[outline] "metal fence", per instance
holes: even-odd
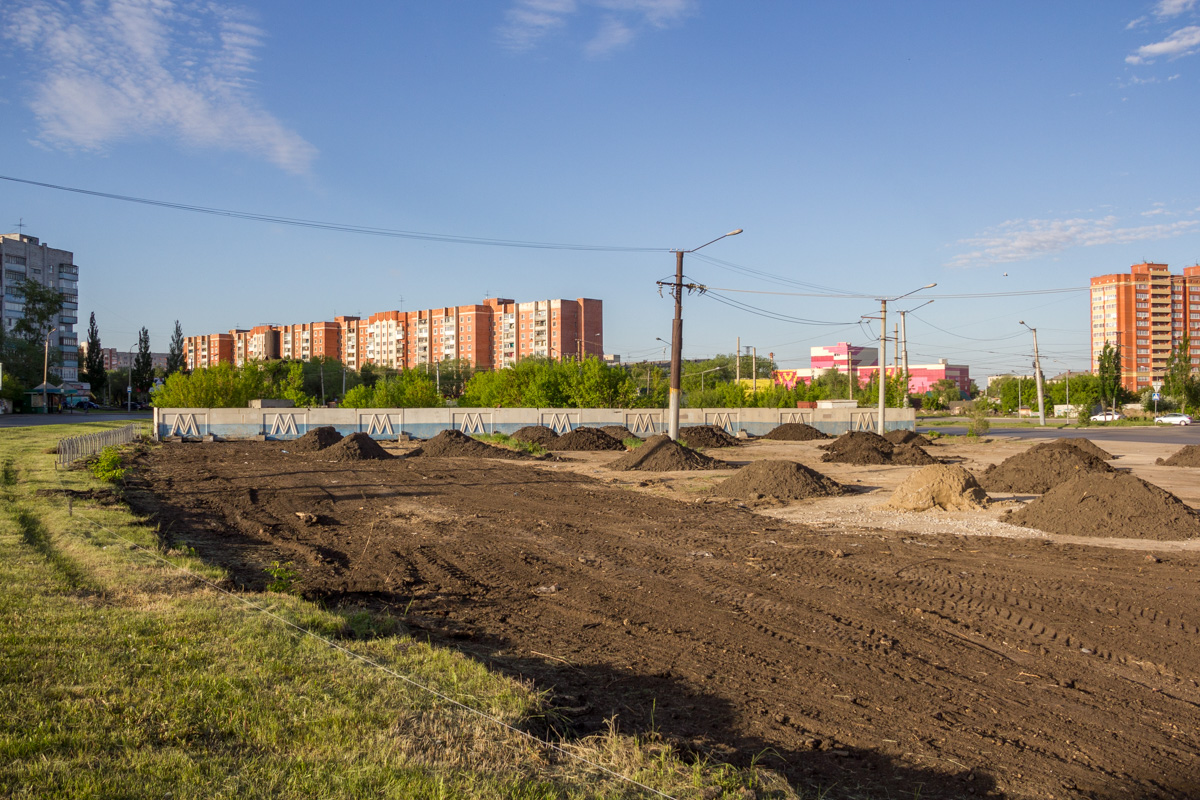
[[[125,426],[60,440],[57,449],[57,465],[66,466],[77,460],[98,454],[106,447],[123,445],[133,441],[146,432],[144,424],[130,424]]]

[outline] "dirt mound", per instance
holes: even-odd
[[[924,511],[936,508],[947,510],[971,510],[985,507],[988,502],[987,494],[969,471],[957,465],[935,464],[913,473],[896,490],[885,506],[906,511]]]
[[[569,451],[604,451],[625,450],[623,443],[600,429],[587,427],[580,427],[558,437],[552,442],[545,446],[549,449]]]
[[[303,435],[288,444],[287,449],[291,452],[314,452],[323,450],[336,444],[343,440],[342,435],[332,426],[320,426],[309,430]]]
[[[716,447],[741,446],[739,440],[728,433],[721,427],[713,425],[706,425],[702,426],[692,426],[684,427],[679,430],[679,438],[690,447]]]
[[[626,439],[635,438],[641,439],[626,427],[617,425],[602,426],[600,429],[614,438],[622,442]]]
[[[1200,514],[1186,505],[1174,495],[1129,473],[1113,471],[1109,473],[1090,472],[1078,475],[1052,489],[1023,508],[1003,515],[1002,521],[1052,533],[1070,535],[1165,540],[1191,539],[1200,536]]]
[[[811,426],[804,423],[784,423],[773,429],[762,437],[766,439],[788,441],[804,441],[830,438],[830,436]]]
[[[334,460],[378,460],[394,458],[394,455],[386,451],[373,439],[365,432],[355,432],[323,450],[321,455]]]
[[[539,425],[522,427],[512,434],[511,438],[517,441],[537,444],[544,447],[548,447],[552,443],[558,438],[558,434],[548,427]]]
[[[781,460],[764,460],[747,465],[715,488],[714,495],[750,500],[765,497],[772,497],[788,500],[846,494],[851,490],[822,474],[796,462]]]
[[[701,470],[728,468],[728,463],[707,456],[687,448],[670,439],[667,434],[659,434],[646,440],[644,444],[607,465],[609,469],[621,471],[632,470],[655,471]]]
[[[524,453],[490,445],[476,440],[457,430],[449,429],[442,431],[408,454],[408,458],[419,457],[457,457],[522,459],[529,457]]]
[[[863,465],[891,464],[891,458],[894,447],[889,441],[874,433],[866,431],[851,431],[840,436],[828,445],[822,445],[821,449],[828,451],[822,456],[822,461]]]
[[[979,482],[987,492],[1027,493],[1042,494],[1084,472],[1113,472],[1112,467],[1106,462],[1075,447],[1045,447],[1035,446],[1024,452],[1013,456],[997,465],[990,465],[979,477]]]
[[[1090,440],[1085,438],[1060,438],[1049,442],[1041,443],[1029,449],[1032,451],[1041,449],[1058,448],[1074,448],[1102,460],[1113,459],[1113,455],[1098,446]]]
[[[1187,445],[1166,459],[1160,458],[1156,460],[1156,464],[1161,465],[1181,467],[1200,467],[1200,445]]]
[[[938,459],[932,456],[915,443],[906,443],[895,446],[891,455],[891,463],[899,465],[914,466],[922,466],[940,463]]]
[[[884,433],[883,437],[894,445],[909,444],[914,444],[921,447],[928,446],[932,444],[930,440],[918,433],[904,429],[894,429]]]

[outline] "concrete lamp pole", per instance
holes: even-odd
[[[916,310],[934,302],[934,300],[930,300],[908,311],[900,311],[901,322],[900,323],[900,349],[903,374],[907,382],[909,378],[909,366],[907,346],[906,325],[906,314]],[[910,407],[909,394],[907,385],[904,395],[903,404],[905,408]]]
[[[1042,374],[1038,349],[1036,328],[1030,327],[1023,321],[1019,321],[1019,324],[1027,328],[1032,332],[1033,338],[1035,375],[1038,401],[1039,411],[1039,426],[1045,426],[1045,417],[1043,383]]]
[[[878,365],[879,372],[878,411],[877,434],[881,436],[885,433],[886,376],[886,311],[888,302],[902,299],[924,289],[936,287],[937,283],[930,283],[902,295],[890,298],[879,298],[881,305],[881,332]]]
[[[129,350],[129,356],[127,376],[127,412],[132,412],[132,381],[133,359],[133,351],[138,345],[134,344]]]
[[[51,334],[57,331],[57,328],[52,328],[46,332],[45,345],[44,366],[43,383],[43,403],[44,413],[49,413],[47,393],[48,371],[48,351],[50,338]]]
[[[669,284],[672,288],[675,304],[675,315],[673,320],[671,366],[669,405],[669,423],[668,434],[672,440],[678,440],[680,403],[681,395],[680,389],[682,342],[682,292],[684,288],[683,279],[683,258],[685,253],[693,253],[724,238],[742,233],[743,229],[738,228],[690,250],[676,250],[676,274],[674,282]],[[659,281],[660,287],[664,283]]]

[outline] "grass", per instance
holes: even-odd
[[[480,441],[509,449],[534,455],[545,455],[548,451],[543,447],[535,443],[517,440],[504,433],[495,433],[491,434],[476,434],[472,437]]]
[[[67,504],[60,491],[106,487],[85,470],[56,471],[46,449],[56,439],[100,424],[0,430],[0,709],[0,796],[21,798],[170,796],[176,798],[631,798],[650,794],[563,754],[568,751],[676,797],[773,797],[797,797],[780,779],[766,772],[686,759],[662,742],[609,732],[552,749],[479,716],[484,713],[516,728],[535,727],[554,711],[533,687],[495,674],[453,650],[438,649],[409,637],[396,619],[330,612],[291,594],[267,593],[233,596],[219,589],[225,573],[185,549],[162,551],[152,521],[135,518],[124,506],[104,506],[80,499]]]

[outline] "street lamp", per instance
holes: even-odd
[[[127,413],[131,413],[132,409],[132,381],[133,359],[133,350],[139,345],[135,344],[129,348],[129,357],[127,365],[127,376],[128,380],[127,387]]]
[[[931,299],[914,308],[904,311],[900,311],[901,322],[900,325],[900,347],[903,375],[906,382],[903,403],[905,408],[910,407],[908,387],[909,375],[909,368],[906,331],[906,314],[917,310],[935,301]]]
[[[1044,399],[1042,376],[1038,351],[1036,328],[1030,327],[1023,321],[1019,321],[1019,324],[1029,329],[1033,335],[1035,375],[1039,408],[1039,424],[1045,427]]]
[[[682,339],[682,292],[684,288],[683,279],[683,258],[685,253],[693,253],[724,238],[742,233],[743,229],[738,228],[695,248],[688,250],[675,250],[676,260],[676,273],[674,282],[670,284],[675,302],[675,314],[673,319],[671,369],[669,403],[669,425],[668,434],[672,440],[678,440],[679,422]],[[665,284],[660,281],[660,286]]]
[[[877,433],[882,436],[885,431],[886,372],[886,341],[887,337],[886,324],[886,308],[889,301],[895,301],[911,295],[921,290],[935,287],[937,283],[930,283],[901,295],[889,298],[878,298],[881,304],[881,332],[879,354],[879,381],[878,404],[878,418]]]
[[[44,413],[49,413],[47,393],[48,373],[48,352],[50,335],[58,330],[58,328],[52,328],[46,332],[45,344],[44,367],[43,382],[42,386],[43,392],[43,403]]]

